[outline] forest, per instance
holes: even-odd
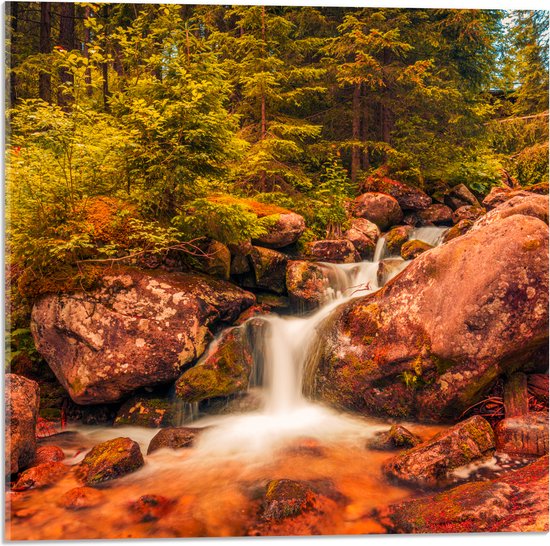
[[[11,539],[137,538],[191,536],[547,531],[548,417],[548,329],[549,11],[512,10],[39,2],[6,2],[5,157],[6,234],[7,518]],[[480,504],[483,497],[505,499],[504,514]],[[81,508],[105,522],[101,530],[79,517]]]

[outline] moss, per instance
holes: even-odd
[[[538,249],[541,245],[542,244],[540,240],[534,239],[532,240],[528,240],[523,243],[523,248],[528,251],[530,251]]]
[[[405,243],[401,248],[401,255],[404,260],[408,260],[413,259],[425,252],[433,248],[431,245],[422,241],[418,240],[412,240]]]
[[[430,354],[430,358],[433,364],[435,365],[438,375],[442,375],[455,366],[457,363],[450,359],[446,359],[434,354]]]

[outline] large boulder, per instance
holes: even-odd
[[[387,230],[391,226],[399,224],[403,218],[403,213],[396,199],[388,195],[382,193],[368,192],[357,197],[352,204],[352,209],[355,216],[366,219],[375,224],[383,231]]]
[[[514,197],[519,196],[529,196],[531,192],[527,191],[528,190],[513,189],[509,187],[502,186],[498,186],[492,188],[482,201],[482,205],[489,210],[490,210],[500,205],[506,201]]]
[[[289,261],[287,266],[286,277],[286,283],[291,305],[298,310],[308,311],[316,308],[320,306],[326,298],[326,291],[328,286],[329,280],[322,267],[317,263],[305,261]]]
[[[256,287],[263,288],[278,294],[283,294],[286,290],[285,280],[287,259],[286,255],[271,249],[259,247],[253,247],[250,258],[254,274],[255,283]]]
[[[441,204],[434,204],[423,210],[418,212],[418,215],[424,225],[429,225],[433,224],[438,225],[452,225],[453,211],[448,206]]]
[[[306,227],[304,218],[299,214],[289,211],[283,211],[275,215],[274,222],[269,226],[267,235],[259,237],[253,241],[256,244],[272,248],[283,248],[296,242],[305,230]]]
[[[514,215],[520,215],[531,216],[539,219],[548,224],[548,217],[549,199],[547,195],[541,195],[524,192],[505,201],[491,210],[485,215],[479,218],[472,227],[472,231],[476,231],[490,224]]]
[[[85,485],[94,485],[122,477],[137,470],[144,465],[144,460],[138,443],[126,437],[119,437],[102,443],[97,445],[88,453],[80,464],[75,470],[75,477]]]
[[[362,187],[362,192],[377,192],[386,194],[396,199],[400,207],[404,210],[420,210],[428,207],[432,202],[430,197],[423,191],[413,186],[390,178],[382,172],[377,172],[366,179]]]
[[[449,490],[426,496],[405,500],[381,510],[378,517],[389,533],[461,533],[484,532],[548,532],[548,457],[543,457],[532,464],[489,481],[479,481],[464,484]]]
[[[433,438],[410,449],[392,458],[384,463],[383,469],[386,474],[400,482],[416,484],[427,486],[435,486],[446,479],[451,471],[480,459],[491,453],[495,447],[495,439],[493,431],[489,423],[480,416],[474,416],[438,434]]]
[[[333,240],[320,240],[309,243],[307,250],[307,255],[315,260],[332,263],[354,263],[362,260],[354,245],[350,240],[344,239],[335,239]]]
[[[199,256],[198,261],[201,271],[213,276],[228,280],[230,276],[231,268],[231,253],[228,247],[224,244],[215,240],[211,240],[206,244],[205,244],[203,249],[204,255]]]
[[[39,387],[36,382],[15,374],[6,374],[6,381],[5,399],[6,409],[5,440],[5,475],[13,474],[32,464],[35,458],[37,444],[35,433],[40,400],[39,395]]]
[[[407,242],[411,233],[413,229],[411,226],[397,226],[392,229],[387,233],[385,237],[386,243],[386,247],[387,251],[390,256],[400,256],[402,246]]]
[[[308,376],[314,378],[305,385],[307,393],[335,405],[364,413],[405,417],[410,416],[433,421],[456,419],[463,411],[482,397],[484,393],[503,372],[519,369],[548,340],[548,228],[540,219],[519,215],[515,215],[462,236],[420,255],[398,276],[376,293],[356,299],[336,309],[325,321],[320,332],[323,342],[318,353],[311,360]]]
[[[211,344],[206,352],[196,365],[184,372],[176,383],[176,394],[187,403],[198,402],[204,399],[228,396],[232,394],[246,390],[253,365],[253,354],[248,332],[255,326],[249,322],[242,326],[227,329]]]
[[[199,275],[181,273],[147,272],[131,268],[122,268],[105,274],[97,290],[83,293],[48,295],[38,300],[33,309],[31,327],[36,346],[74,401],[79,404],[97,404],[117,401],[126,394],[140,387],[166,383],[177,379],[182,367],[200,356],[212,337],[208,327],[220,322],[233,322],[243,310],[255,303],[255,297],[227,282]]]
[[[350,227],[342,235],[343,238],[351,241],[356,250],[362,259],[369,260],[373,258],[376,247],[377,241],[380,235],[380,230],[375,224],[363,218],[353,218]]]

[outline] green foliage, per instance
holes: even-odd
[[[450,182],[454,185],[462,183],[466,185],[471,190],[481,195],[486,195],[493,186],[499,185],[502,177],[502,164],[492,152],[488,152],[472,155],[462,160],[450,174]]]
[[[260,218],[243,204],[235,203],[215,202],[204,197],[191,202],[186,212],[173,218],[173,222],[183,236],[190,239],[204,237],[208,237],[219,241],[225,244],[237,244],[241,242],[260,237],[266,234],[269,227],[277,221],[276,215],[265,216]]]
[[[5,354],[6,358],[5,363],[5,368],[6,372],[10,372],[12,364],[18,359],[22,357],[29,358],[32,362],[36,362],[40,360],[40,356],[36,350],[30,329],[28,328],[17,328],[17,329],[5,332]]]

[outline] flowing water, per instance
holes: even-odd
[[[344,509],[336,507],[325,519],[318,531],[325,534],[347,534],[383,532],[370,514],[375,507],[409,496],[411,490],[388,485],[381,477],[381,466],[389,454],[365,449],[366,440],[376,432],[389,428],[384,422],[340,413],[305,398],[303,394],[303,370],[308,356],[322,341],[319,327],[336,308],[353,299],[373,292],[408,264],[398,260],[384,278],[379,275],[380,264],[387,260],[385,240],[380,238],[373,261],[346,265],[321,264],[329,281],[324,305],[308,316],[263,316],[262,336],[257,336],[255,382],[254,391],[261,400],[259,410],[201,417],[191,425],[206,428],[193,448],[178,450],[162,449],[146,457],[146,464],[141,470],[105,486],[105,501],[100,506],[80,512],[71,512],[58,506],[58,500],[65,491],[78,485],[71,474],[49,489],[12,495],[8,534],[11,539],[127,538],[243,535],[257,518],[258,504],[256,491],[264,487],[267,480],[281,478],[312,480],[330,480],[347,501]],[[63,442],[68,464],[77,464],[93,445],[112,437],[128,436],[139,442],[144,453],[156,430],[136,428],[79,427],[73,433],[51,438],[50,443]],[[155,494],[171,498],[177,507],[159,521],[139,522],[128,504],[145,494]],[[410,235],[432,244],[438,242],[444,230],[440,228],[419,228]],[[410,425],[411,429],[427,439],[439,428]],[[197,418],[198,407],[182,407],[186,420]]]

